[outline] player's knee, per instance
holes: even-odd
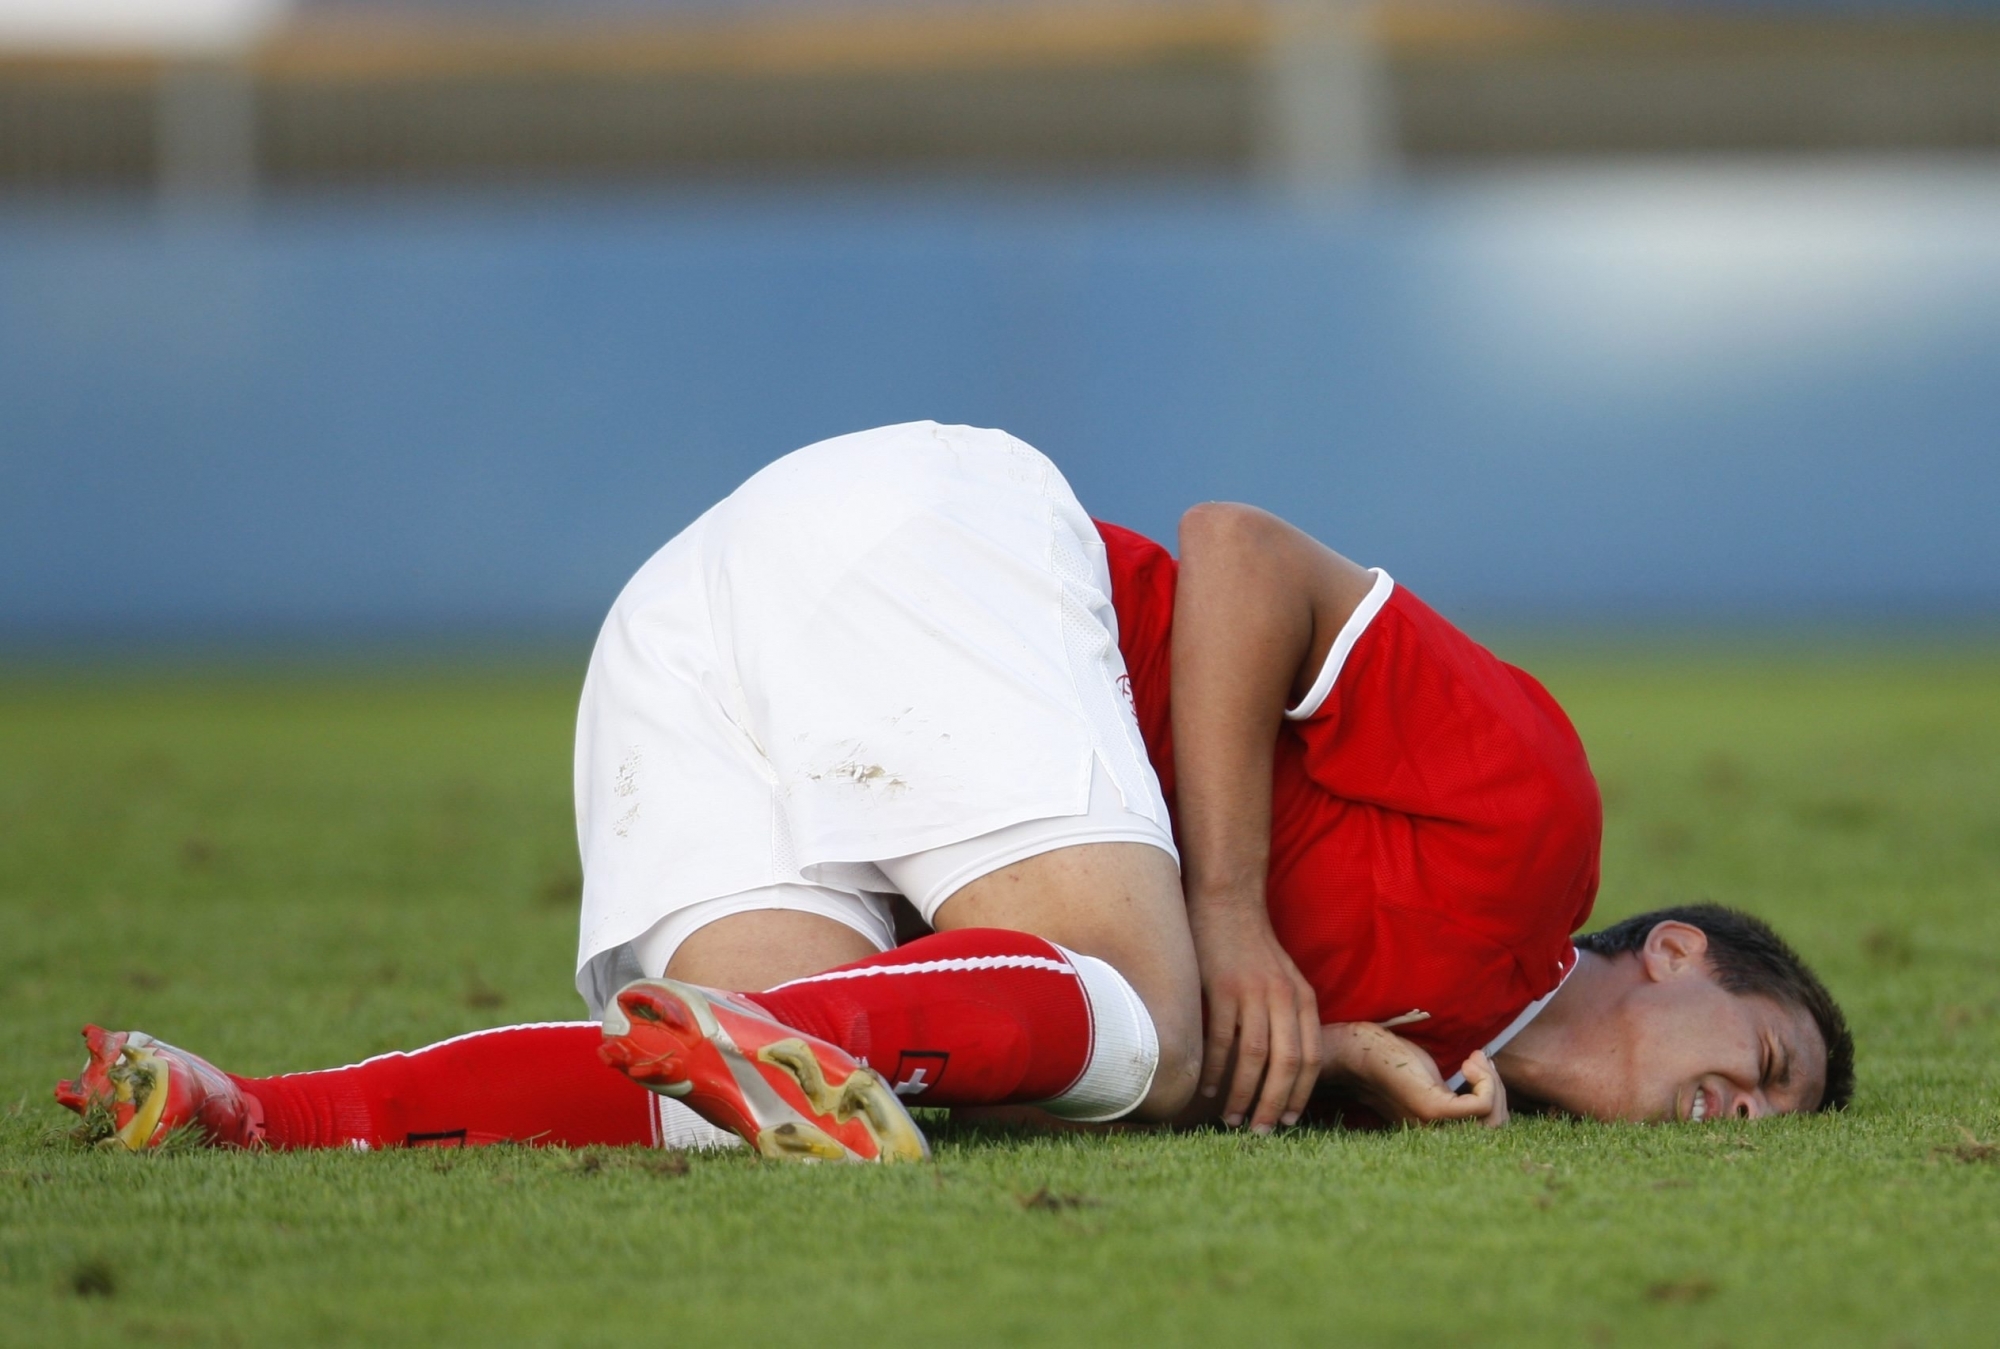
[[[1106,960],[1057,946],[1076,972],[1089,1015],[1090,1045],[1081,1074],[1061,1096],[1040,1103],[1045,1110],[1064,1118],[1097,1122],[1126,1118],[1157,1120],[1175,1117],[1191,1098],[1199,1070],[1199,993],[1153,970],[1141,970],[1135,980]]]
[[[1182,1114],[1193,1100],[1201,1069],[1200,1046],[1196,1044],[1179,1044],[1170,1049],[1163,1046],[1161,1062],[1156,1072],[1154,1086],[1142,1108],[1142,1113],[1150,1119],[1172,1119]]]
[[[1192,1101],[1201,1071],[1202,1056],[1199,996],[1148,998],[1148,1010],[1152,1013],[1159,1055],[1150,1089],[1135,1115],[1152,1121],[1177,1117]]]

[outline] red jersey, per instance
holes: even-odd
[[[1562,981],[1576,957],[1570,937],[1591,912],[1598,882],[1602,806],[1580,740],[1561,708],[1536,680],[1473,642],[1404,588],[1394,586],[1371,619],[1359,611],[1314,688],[1324,700],[1289,714],[1276,746],[1267,906],[1276,935],[1315,989],[1323,1022],[1410,1020],[1395,1030],[1428,1050],[1446,1076]],[[1099,522],[1108,555],[1119,634],[1141,732],[1170,807],[1175,803],[1169,654],[1177,563],[1161,546],[1131,531]]]

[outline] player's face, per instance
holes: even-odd
[[[1701,976],[1646,985],[1635,992],[1624,1027],[1630,1067],[1615,1117],[1666,1122],[1711,1122],[1722,1119],[1749,1119],[1816,1108],[1825,1087],[1827,1047],[1809,1014],[1766,997],[1730,994],[1704,970]]]

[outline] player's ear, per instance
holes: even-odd
[[[1683,922],[1668,920],[1656,924],[1651,930],[1639,954],[1642,967],[1648,979],[1658,982],[1692,973],[1705,973],[1708,938],[1702,929]]]

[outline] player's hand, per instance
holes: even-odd
[[[1477,1051],[1461,1065],[1469,1090],[1462,1094],[1450,1091],[1432,1057],[1417,1045],[1373,1023],[1341,1023],[1323,1028],[1328,1081],[1387,1119],[1408,1123],[1426,1124],[1477,1119],[1488,1127],[1503,1127],[1509,1117],[1504,1085],[1484,1051]]]
[[[1321,1072],[1321,1039],[1315,992],[1277,940],[1261,902],[1252,905],[1190,904],[1190,918],[1207,1010],[1207,1033],[1199,1091],[1201,1098],[1213,1100],[1228,1085],[1221,1112],[1224,1122],[1234,1128],[1247,1120],[1255,1133],[1298,1122]]]

